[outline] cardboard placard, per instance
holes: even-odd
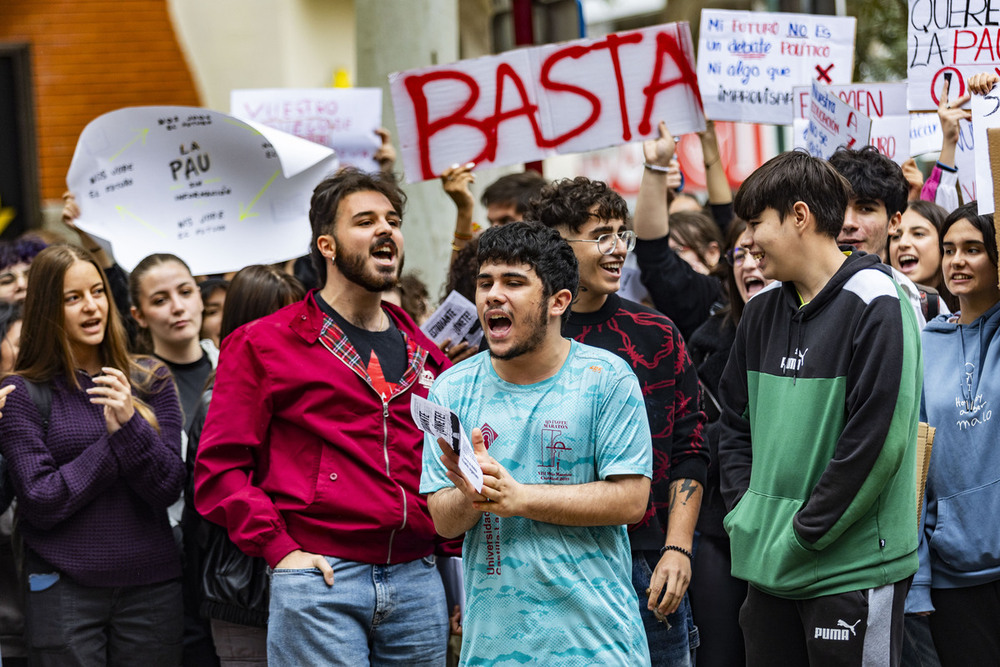
[[[408,182],[432,179],[453,164],[475,163],[476,167],[498,166],[542,159],[555,154],[581,152],[657,136],[657,121],[664,120],[675,135],[704,130],[704,117],[697,88],[689,24],[681,22],[560,44],[535,47],[450,64],[394,73],[389,78],[402,157]]]
[[[949,0],[909,0],[907,58],[908,108],[915,111],[929,111],[938,109],[944,74],[951,72],[953,76],[949,94],[951,100],[966,93],[966,82],[971,75],[980,72],[1000,72],[1000,36],[997,32],[997,23],[1000,18],[1000,8],[987,2],[953,2]]]
[[[910,145],[909,116],[905,106],[906,83],[860,83],[844,85],[829,86],[828,89],[849,105],[871,118],[871,129],[869,143],[898,164],[902,164],[910,155]],[[809,124],[808,113],[810,107],[811,87],[794,87],[796,117],[793,126],[794,146],[804,148]]]
[[[68,187],[75,195],[81,211],[77,226],[110,242],[117,260],[127,271],[152,252],[174,253],[186,261],[195,275],[229,272],[250,264],[281,262],[307,253],[310,234],[308,215],[311,192],[319,181],[338,167],[333,150],[264,126],[249,123],[212,110],[190,107],[131,107],[104,114],[87,125],[80,136],[67,177]]]
[[[868,116],[853,108],[827,87],[814,83],[811,87],[807,129],[804,135],[805,147],[812,156],[828,159],[839,148],[857,149],[868,144],[872,122]]]
[[[791,125],[794,119],[793,86],[808,86],[813,81],[828,85],[850,83],[852,79],[856,19],[852,17],[819,16],[799,14],[702,9],[697,62],[698,79],[707,118],[758,123]]]
[[[382,143],[374,131],[381,126],[382,92],[380,88],[336,88],[302,89],[281,88],[277,89],[251,89],[230,91],[230,112],[234,117],[255,122],[334,149],[341,164],[353,166],[373,173],[380,168],[373,156]]]

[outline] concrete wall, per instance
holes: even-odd
[[[353,83],[355,70],[354,25],[354,0],[171,0],[167,1],[180,42],[185,52],[205,107],[229,112],[229,90],[242,88],[289,87],[324,87],[332,85],[336,70],[344,70]]]

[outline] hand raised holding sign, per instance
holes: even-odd
[[[946,73],[939,106],[937,111],[943,135],[941,154],[939,159],[940,163],[949,166],[955,166],[955,152],[959,136],[959,121],[964,120],[971,120],[971,110],[960,108],[969,101],[970,97],[968,93],[963,95],[951,102],[948,102],[951,77]]]
[[[664,121],[658,122],[658,137],[654,139],[648,140],[643,142],[643,147],[644,159],[646,164],[664,168],[668,168],[676,150],[676,144],[672,134],[670,134]]]
[[[974,74],[968,81],[969,92],[973,94],[985,95],[991,91],[997,82],[1000,82],[1000,76],[992,72]]]

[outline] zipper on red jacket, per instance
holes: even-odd
[[[388,418],[389,410],[388,401],[383,395],[383,448],[386,466],[386,474],[390,477],[390,468],[388,451],[387,447],[388,433]],[[401,492],[403,501],[403,519],[401,525],[398,530],[404,529],[406,525],[408,516],[408,502],[405,489],[398,482],[397,485]],[[390,534],[387,556],[387,564],[391,564],[391,555],[394,539],[397,529],[393,529]]]
[[[383,405],[383,449],[386,466],[386,474],[391,480],[389,456],[387,444],[388,438],[388,418],[389,410],[388,401],[407,392],[418,380],[420,376],[419,366],[409,384],[397,384],[395,393],[387,398],[375,389],[365,371],[353,363],[345,354],[330,346],[321,334],[319,343],[352,370],[363,380],[365,385],[371,388],[381,400]],[[408,500],[405,490],[401,484],[393,480],[402,495],[403,507],[403,518],[400,527],[392,530],[390,534],[387,557],[387,564],[391,564],[391,555],[395,534],[399,531],[405,529],[408,519]],[[410,348],[411,342],[404,334],[404,338],[407,342],[407,357],[410,364]],[[414,344],[414,355],[419,354],[421,348]]]

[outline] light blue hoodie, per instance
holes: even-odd
[[[1000,451],[1000,306],[999,302],[970,325],[961,325],[948,322],[949,315],[942,315],[928,323],[921,335],[924,360],[924,379],[922,418],[936,429],[926,488],[925,506],[919,550],[920,565],[907,600],[907,612],[931,611],[930,589],[970,587],[1000,579]]]

